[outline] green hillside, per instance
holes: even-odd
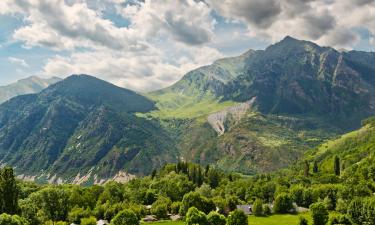
[[[60,178],[72,182],[74,178],[82,178],[85,182],[98,182],[102,178],[114,177],[119,171],[125,171],[132,174],[139,174],[150,173],[154,167],[159,167],[166,162],[176,161],[177,153],[174,149],[174,142],[167,132],[163,130],[157,121],[148,120],[134,116],[135,112],[148,112],[154,109],[154,103],[142,96],[135,93],[87,75],[74,75],[46,89],[38,94],[19,96],[0,106],[0,157],[3,162],[17,168],[17,173],[30,176],[36,175],[39,180],[48,179],[52,182],[56,182]],[[94,174],[99,177],[94,181]]]
[[[335,157],[339,157],[341,164],[341,170],[343,170],[345,176],[351,176],[356,172],[365,174],[369,173],[374,169],[375,161],[375,121],[374,116],[368,119],[363,121],[363,126],[359,129],[349,133],[345,134],[339,138],[327,142],[321,145],[318,149],[313,151],[308,155],[307,159],[317,161],[322,171],[328,172],[333,170],[334,160]]]
[[[23,79],[16,82],[5,86],[1,86],[0,89],[0,103],[2,103],[12,98],[13,97],[20,95],[36,93],[42,91],[42,90],[50,85],[62,80],[59,78],[55,77],[47,79],[44,79],[34,76]]]

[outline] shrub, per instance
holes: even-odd
[[[207,218],[205,214],[201,211],[200,211],[195,207],[190,207],[186,215],[186,221],[187,225],[195,225],[193,224],[206,225],[207,223]]]
[[[253,214],[256,216],[262,216],[263,214],[263,202],[259,199],[258,199],[254,202],[253,207]]]
[[[293,203],[291,197],[287,194],[284,193],[280,194],[276,197],[274,205],[274,212],[277,213],[286,213],[290,212],[293,208]]]
[[[82,218],[80,224],[81,225],[96,225],[97,223],[97,221],[95,217],[91,217],[87,218]]]
[[[272,213],[270,206],[268,204],[264,204],[263,207],[263,211],[264,215],[271,215]]]
[[[0,225],[28,225],[29,223],[24,218],[17,215],[9,215],[4,213],[0,215]]]
[[[140,224],[139,220],[137,216],[133,211],[129,210],[123,210],[116,215],[111,222],[111,225],[138,225]]]
[[[241,210],[233,210],[235,211],[231,212],[228,218],[228,225],[247,225],[248,223],[248,219],[244,212]]]
[[[165,204],[156,204],[158,205],[153,205],[151,209],[151,213],[156,216],[156,217],[160,219],[165,218],[169,217],[168,216],[168,206]]]
[[[310,206],[311,216],[312,214],[313,225],[324,225],[327,223],[328,219],[328,212],[324,204],[325,203],[319,202],[317,203],[315,203]]]
[[[226,220],[225,216],[216,212],[213,211],[208,214],[207,219],[209,225],[224,225],[226,224]]]
[[[174,214],[178,214],[181,206],[181,202],[173,202],[171,206],[171,213]]]
[[[301,216],[299,218],[299,223],[297,224],[302,225],[308,225],[308,220],[305,218]]]

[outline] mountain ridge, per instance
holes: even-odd
[[[4,86],[0,86],[0,104],[10,99],[19,95],[36,93],[41,91],[45,88],[52,84],[57,83],[55,82],[61,81],[61,79],[57,77],[53,77],[45,79],[37,77],[38,76],[30,76],[30,77],[19,80],[14,83],[9,84]]]
[[[172,142],[166,132],[156,122],[137,117],[134,112],[147,112],[154,109],[154,103],[146,98],[132,91],[115,86],[109,83],[87,75],[73,75],[51,86],[37,94],[32,94],[15,97],[0,106],[0,157],[3,162],[16,167],[16,171],[24,176],[31,176],[38,175],[39,179],[70,182],[79,175],[83,176],[93,173],[87,182],[94,182],[94,176],[98,177],[96,182],[103,178],[107,179],[128,168],[126,172],[137,174],[151,173],[152,169],[168,161],[176,161],[176,152],[168,152],[173,149]],[[138,166],[145,160],[149,160],[149,165]]]
[[[286,37],[282,41],[262,50],[250,50],[240,56],[216,60],[212,65],[201,67],[189,72],[179,81],[167,88],[142,95],[116,86],[87,75],[73,75],[51,86],[39,93],[16,97],[0,106],[0,160],[15,166],[26,177],[37,174],[46,180],[82,181],[94,183],[122,174],[144,175],[166,163],[182,160],[214,165],[223,170],[254,174],[273,171],[284,168],[300,159],[307,150],[315,148],[324,142],[359,127],[359,121],[375,113],[375,59],[375,54],[358,52],[340,52],[328,47],[321,47],[311,42]]]

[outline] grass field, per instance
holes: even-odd
[[[310,221],[311,221],[309,214],[301,214],[297,215],[289,214],[285,214],[283,215],[274,215],[266,217],[260,217],[250,216],[249,219],[249,225],[297,225],[299,220],[299,216],[303,216]]]
[[[303,216],[306,218],[310,221],[311,221],[310,215],[308,214],[301,214],[297,215],[293,214],[285,214],[283,215],[274,215],[266,217],[260,217],[250,216],[249,219],[249,225],[297,225],[299,220],[299,216]],[[144,224],[155,225],[184,225],[185,223],[181,221],[176,222],[168,221],[163,221],[159,222],[146,223]]]

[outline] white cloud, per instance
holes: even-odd
[[[247,50],[240,47],[244,45],[253,46],[247,42],[264,44],[271,41],[277,41],[288,35],[301,39],[311,40],[323,45],[328,45],[340,48],[350,48],[361,38],[356,28],[367,29],[371,35],[375,37],[375,0],[287,0],[283,1],[273,0],[0,0],[0,14],[15,15],[24,19],[24,23],[13,32],[12,39],[23,43],[26,48],[41,47],[56,50],[56,55],[47,60],[41,70],[44,75],[66,76],[75,73],[84,73],[91,74],[128,88],[145,91],[167,86],[180,78],[185,72],[210,63],[223,55],[218,48],[234,53]],[[222,20],[214,21],[213,10],[222,16]],[[117,14],[115,19],[107,15],[108,11]],[[127,25],[123,27],[116,24],[120,19]],[[374,42],[372,38],[369,42]]]
[[[43,74],[47,76],[54,75],[65,77],[72,74],[90,74],[109,81],[117,85],[139,91],[146,91],[155,90],[170,85],[180,79],[182,75],[191,70],[203,65],[208,64],[223,56],[217,50],[206,47],[202,48],[194,48],[188,57],[183,54],[176,53],[176,62],[169,62],[168,56],[164,54],[156,49],[151,50],[144,54],[140,54],[131,52],[105,51],[86,52],[80,53],[74,53],[68,57],[57,56],[49,59],[43,70]],[[181,45],[181,51],[184,51]]]
[[[13,64],[25,67],[26,68],[30,67],[29,66],[24,59],[22,59],[14,57],[8,57],[8,61]]]
[[[375,34],[375,1],[371,0],[289,0],[282,1],[272,0],[207,0],[211,6],[220,14],[231,19],[243,21],[248,25],[249,33],[254,37],[262,39],[268,39],[273,41],[277,41],[288,35],[301,39],[311,40],[323,45],[328,45],[339,48],[343,47],[350,48],[359,40],[359,36],[353,29],[360,28],[366,29],[373,34]]]
[[[148,0],[134,4],[129,4],[125,1],[109,0],[99,2],[91,1],[37,0],[18,0],[17,2],[6,0],[2,4],[7,6],[7,13],[19,13],[24,15],[26,23],[14,32],[13,38],[24,43],[25,47],[30,48],[37,46],[53,49],[57,51],[68,50],[68,56],[63,57],[58,54],[47,61],[41,72],[45,75],[67,76],[74,73],[82,73],[91,74],[125,87],[144,91],[158,89],[174,82],[191,69],[210,63],[223,55],[217,49],[202,46],[211,41],[215,22],[211,15],[211,9],[203,2],[191,0]],[[103,17],[103,10],[109,6],[114,6],[119,14],[130,23],[128,27],[118,27],[109,19]]]
[[[370,37],[369,39],[369,43],[372,45],[375,45],[375,38],[374,37]]]

